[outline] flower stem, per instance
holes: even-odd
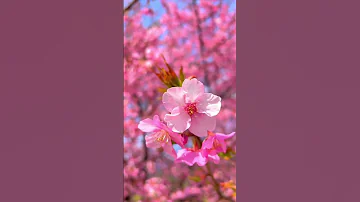
[[[189,131],[188,130],[183,133],[189,137],[191,137],[193,144],[193,148],[196,150],[200,149],[202,147],[202,143],[200,138],[197,136],[193,134]]]

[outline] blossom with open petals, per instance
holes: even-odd
[[[172,140],[176,143],[180,145],[182,147],[184,147],[184,141],[183,137],[179,134],[175,133],[168,128],[163,122],[161,122],[158,115],[154,115],[153,119],[148,118],[144,120],[139,122],[138,128],[144,132],[152,133],[150,134],[145,136],[146,146],[150,148],[158,148],[163,147],[165,152],[166,152],[176,158],[176,153],[172,145]]]
[[[217,164],[219,163],[220,159],[215,150],[203,149],[197,149],[197,150],[190,148],[185,148],[178,151],[176,161],[174,162],[181,162],[186,164],[190,166],[192,166],[196,163],[199,166],[204,166],[209,160]]]
[[[214,150],[218,152],[226,152],[227,149],[226,146],[225,140],[235,135],[235,132],[233,132],[227,135],[220,133],[214,133],[210,131],[208,131],[208,137],[203,141],[202,145],[202,149],[209,149]]]
[[[205,93],[203,84],[195,78],[191,79],[185,79],[181,87],[174,87],[170,88],[163,94],[162,101],[165,107],[172,114],[167,114],[164,119],[167,123],[168,127],[172,129],[172,131],[176,132],[181,133],[188,129],[192,133],[200,137],[204,137],[207,135],[207,131],[211,131],[215,129],[216,123],[215,116],[219,113],[221,106],[221,99],[220,97],[210,93]]]
[[[202,151],[200,150],[196,150],[188,148],[186,148],[178,151],[177,156],[177,158],[175,162],[181,162],[185,163],[190,166],[193,166],[195,163],[199,165],[199,166],[203,166],[207,163],[207,159],[202,155]]]

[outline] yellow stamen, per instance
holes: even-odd
[[[162,130],[156,140],[159,142],[164,142],[165,140],[166,144],[169,140],[169,136],[168,132],[167,132],[164,130]]]

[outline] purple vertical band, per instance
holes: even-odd
[[[262,0],[244,0],[237,3],[238,20],[237,25],[238,30],[237,73],[238,84],[237,91],[238,99],[237,126],[238,130],[237,177],[238,202],[274,201],[279,202],[317,202],[321,201],[334,202],[360,202],[360,164],[359,157],[360,151],[359,106],[360,100],[359,77],[360,73],[359,46],[360,26],[358,26],[360,17],[358,1],[332,1],[310,0],[297,1],[279,0],[272,1]]]
[[[77,202],[122,201],[122,162],[123,156],[122,151],[123,103],[122,99],[123,79],[122,43],[123,37],[122,1],[116,0],[103,1],[81,0],[66,0],[58,1],[36,0],[32,1],[20,0],[0,1],[0,148],[0,201],[13,202],[25,201],[48,202]]]

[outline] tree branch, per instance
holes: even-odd
[[[195,16],[197,24],[197,28],[199,44],[200,49],[201,63],[204,70],[204,82],[205,86],[206,86],[210,87],[209,82],[207,71],[207,70],[205,67],[205,60],[204,58],[205,46],[202,35],[201,21],[200,18],[197,5],[197,1],[195,0],[192,1]]]
[[[216,180],[212,174],[212,172],[209,164],[206,164],[206,166],[208,170],[208,177],[209,175],[211,179],[212,179],[215,190],[217,193],[219,197],[219,202],[221,199],[230,200],[228,201],[233,201],[232,199],[223,195],[220,190],[220,186],[218,182]]]
[[[124,14],[129,11],[130,11],[133,6],[140,1],[138,0],[134,0],[124,9],[123,13],[124,11]]]

